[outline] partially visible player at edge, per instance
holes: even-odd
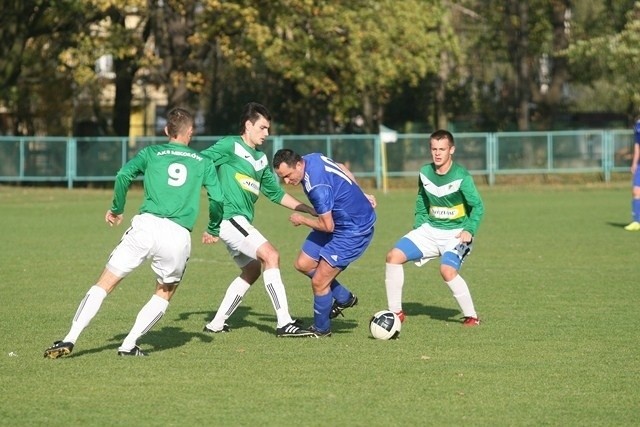
[[[625,227],[625,230],[630,231],[640,231],[640,168],[637,166],[640,161],[640,116],[636,120],[634,127],[634,150],[631,164],[632,184],[632,199],[631,204],[632,218],[632,222]]]
[[[118,356],[146,356],[137,345],[137,340],[157,323],[167,310],[170,301],[182,279],[191,250],[191,233],[197,218],[200,207],[201,187],[205,187],[208,193],[210,217],[208,232],[217,234],[222,215],[222,192],[214,167],[208,159],[188,146],[193,132],[194,118],[191,113],[181,108],[175,108],[168,113],[165,132],[169,139],[168,143],[145,147],[133,158],[123,166],[116,176],[112,206],[106,213],[104,221],[111,226],[118,225],[122,222],[128,189],[135,178],[144,174],[144,198],[138,214],[132,218],[131,224],[110,256],[104,270],[96,283],[89,290],[80,303],[67,336],[44,351],[44,357],[54,359],[71,354],[79,336],[98,312],[104,300],[129,273],[142,264],[145,259],[151,259],[151,268],[156,273],[155,293],[139,313],[132,328],[118,349]]]
[[[313,153],[302,156],[289,149],[280,149],[274,154],[273,165],[277,175],[283,179],[286,184],[301,185],[318,216],[311,218],[295,213],[291,214],[290,221],[294,226],[304,225],[311,229],[295,262],[295,268],[310,278],[314,297],[314,324],[310,329],[318,338],[331,336],[331,319],[341,315],[343,310],[356,305],[358,300],[354,294],[337,280],[337,276],[351,264],[363,255],[373,238],[376,215],[374,209],[377,200],[371,195],[366,195],[357,183],[354,176],[345,165],[337,162],[319,153]]]
[[[255,205],[261,192],[272,202],[297,211],[315,214],[313,209],[285,192],[271,170],[266,155],[259,150],[269,133],[271,115],[265,106],[252,102],[245,105],[240,120],[239,127],[240,135],[224,137],[201,153],[210,158],[217,168],[220,181],[224,189],[224,215],[219,235],[241,272],[230,284],[213,319],[202,330],[210,333],[229,332],[230,328],[226,321],[237,308],[252,284],[256,282],[262,273],[265,287],[270,298],[276,314],[276,337],[296,337],[313,336],[313,333],[301,327],[290,315],[286,292],[281,276],[278,251],[252,224],[254,219]],[[202,238],[206,244],[213,236],[205,232]]]
[[[450,289],[462,312],[464,326],[476,326],[480,324],[467,283],[458,273],[464,260],[471,253],[473,239],[484,214],[484,206],[471,175],[464,167],[453,161],[455,146],[453,134],[445,130],[438,130],[430,135],[430,149],[433,162],[423,165],[419,172],[418,191],[415,207],[414,229],[403,236],[386,255],[385,282],[389,310],[396,312],[403,322],[406,316],[402,309],[402,291],[404,283],[403,263],[414,260],[419,267],[431,259],[441,257],[440,274]]]

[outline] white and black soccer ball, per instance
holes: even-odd
[[[370,332],[373,338],[383,340],[397,339],[401,330],[401,321],[397,314],[388,310],[382,310],[373,315],[370,321]]]

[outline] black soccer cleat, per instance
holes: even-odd
[[[141,351],[140,347],[136,346],[134,346],[134,348],[128,351],[124,350],[118,350],[118,356],[139,356],[143,357],[148,355]]]
[[[330,319],[333,319],[340,315],[344,316],[343,311],[348,308],[355,306],[358,302],[358,297],[351,293],[351,296],[347,302],[341,304],[336,301],[333,303],[330,314]]]
[[[314,338],[318,338],[331,337],[332,334],[330,330],[325,331],[321,331],[314,326],[310,326],[308,330],[313,333]]]
[[[297,322],[293,322],[281,327],[276,329],[276,337],[310,337],[314,336],[314,333],[306,329],[301,328]]]
[[[44,354],[44,358],[54,359],[66,356],[70,354],[73,350],[74,344],[70,342],[55,341],[53,345],[45,350]]]
[[[203,331],[204,332],[212,334],[217,333],[227,333],[231,331],[229,325],[225,323],[222,328],[223,329],[217,330],[210,329],[207,325],[204,326]]]

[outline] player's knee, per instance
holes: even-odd
[[[279,253],[273,246],[269,245],[268,247],[262,248],[258,254],[259,259],[265,264],[265,268],[271,268],[279,266]]]
[[[454,266],[447,264],[442,263],[440,267],[440,272],[443,279],[447,282],[448,282],[454,279],[458,274],[458,268]]]
[[[393,264],[402,264],[406,262],[406,255],[400,250],[396,248],[393,248],[387,253],[386,258],[386,263]]]

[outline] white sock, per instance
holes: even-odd
[[[285,288],[281,278],[280,270],[277,268],[271,268],[263,272],[263,278],[265,287],[275,309],[277,318],[277,327],[282,327],[293,322],[289,312],[287,298]]]
[[[168,308],[169,302],[163,298],[157,295],[153,295],[146,305],[141,309],[131,330],[118,350],[121,351],[130,351],[135,347],[138,339],[152,328],[163,316]]]
[[[396,313],[402,310],[402,293],[404,281],[404,272],[402,264],[394,264],[386,263],[385,268],[385,284],[388,302],[388,309]]]
[[[68,342],[75,343],[82,332],[89,324],[91,320],[95,317],[100,308],[102,303],[107,296],[107,292],[102,288],[96,285],[95,285],[90,288],[78,307],[72,322],[71,328],[67,335],[63,338],[62,342]]]
[[[477,318],[477,314],[475,310],[474,305],[466,281],[458,274],[453,280],[446,282],[449,287],[453,293],[453,295],[463,313],[463,317],[473,317]]]
[[[239,277],[236,277],[229,286],[221,303],[213,319],[205,326],[210,329],[216,331],[222,330],[226,320],[230,317],[240,304],[245,294],[249,290],[250,286],[246,281]]]

